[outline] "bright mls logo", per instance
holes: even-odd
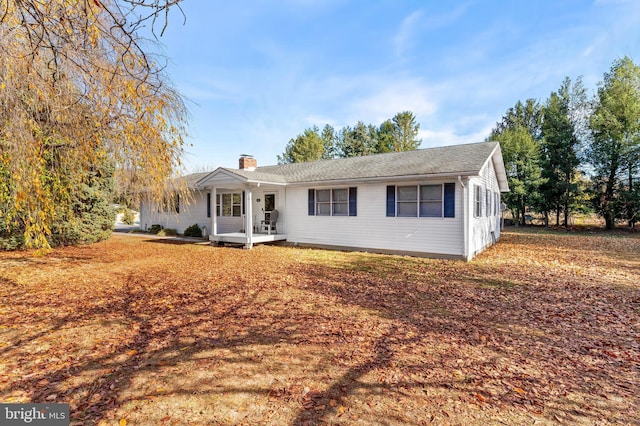
[[[69,416],[70,408],[69,404],[0,404],[0,425],[5,426],[23,425],[54,426],[69,426]]]

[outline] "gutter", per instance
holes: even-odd
[[[295,186],[326,185],[334,185],[337,183],[346,183],[350,184],[365,183],[378,183],[404,181],[410,181],[428,179],[453,178],[462,176],[467,177],[474,177],[479,176],[479,171],[464,171],[462,172],[440,173],[413,175],[383,176],[379,177],[359,178],[337,179],[326,179],[313,181],[295,182],[290,182],[286,184],[286,186],[297,187]]]

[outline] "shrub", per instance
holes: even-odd
[[[48,239],[51,246],[89,244],[104,240],[110,237],[115,221],[115,212],[110,203],[114,192],[113,167],[105,163],[102,168],[88,171],[84,177],[84,181],[72,183],[72,192],[67,207],[61,205],[59,213],[55,218],[51,228],[51,234]]]
[[[134,214],[132,210],[128,208],[125,208],[123,212],[122,221],[124,223],[128,225],[133,225],[134,223]]]
[[[23,235],[19,233],[9,234],[0,234],[0,251],[10,251],[17,250],[25,248],[24,239]]]
[[[162,229],[163,231],[163,226],[159,224],[153,224],[148,230],[149,233],[152,234],[158,234]]]
[[[175,236],[177,235],[177,231],[175,229],[169,228],[165,228],[158,232],[159,237],[160,236]]]
[[[202,231],[200,227],[196,224],[194,224],[190,226],[184,231],[184,236],[187,237],[194,237],[201,238],[202,236]]]

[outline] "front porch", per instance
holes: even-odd
[[[277,241],[286,241],[286,234],[279,234],[271,233],[273,234],[259,233],[252,233],[249,240],[246,233],[242,232],[233,232],[231,233],[225,233],[208,236],[210,241],[220,243],[226,243],[241,244],[248,246],[255,244],[272,242]]]

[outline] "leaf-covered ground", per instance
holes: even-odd
[[[89,246],[59,249],[42,258],[26,253],[0,253],[0,402],[70,402],[74,424],[182,425],[187,424],[461,424],[640,424],[640,236],[602,233],[575,234],[514,231],[504,233],[501,241],[470,263],[394,256],[261,246],[251,251],[152,240],[142,237],[114,235],[109,241]]]

